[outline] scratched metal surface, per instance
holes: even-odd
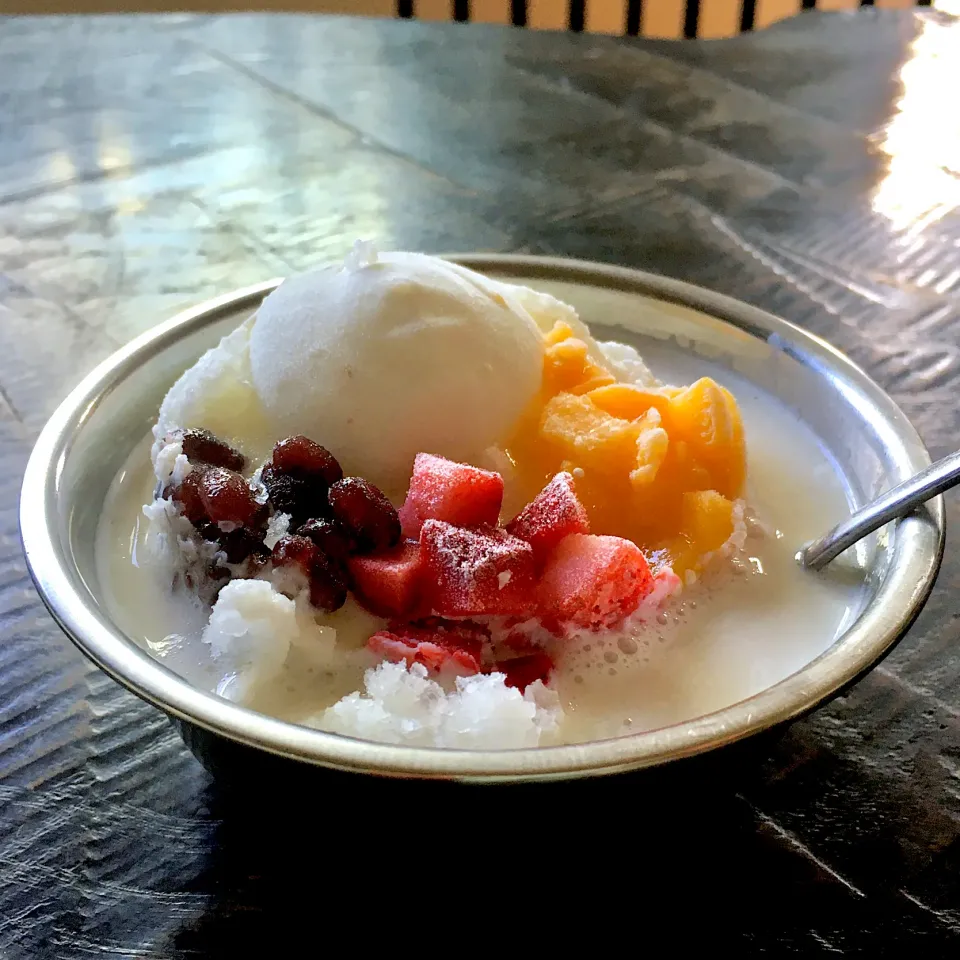
[[[590,924],[601,939],[638,917],[643,931],[755,953],[954,956],[960,943],[960,508],[950,496],[947,560],[928,608],[895,653],[845,697],[792,728],[763,761],[695,777],[677,774],[511,793],[365,791],[357,802],[335,785],[268,802],[217,786],[186,751],[166,719],[88,666],[58,632],[33,593],[19,552],[15,511],[20,473],[34,436],[59,399],[100,357],[180,306],[344,252],[358,234],[410,249],[534,251],[621,262],[701,283],[759,305],[830,338],[870,371],[904,406],[937,456],[960,445],[960,127],[956,119],[960,26],[949,18],[864,10],[857,15],[810,14],[739,40],[680,44],[533,33],[483,27],[291,17],[0,20],[0,834],[0,957],[282,957],[287,936],[323,950],[334,923],[368,940],[372,906],[400,939],[445,917],[517,938]]]

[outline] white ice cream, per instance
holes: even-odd
[[[275,439],[303,433],[328,447],[351,473],[358,473],[387,488],[405,485],[415,453],[423,451],[479,463],[487,446],[501,442],[540,388],[544,347],[538,325],[525,304],[538,305],[542,297],[433,257],[408,253],[377,254],[361,243],[343,265],[333,265],[287,280],[263,302],[256,315],[191,368],[170,391],[161,409],[154,455],[160,480],[169,476],[175,450],[164,452],[166,438],[178,427],[204,426],[229,440],[254,459],[264,458]],[[559,310],[564,306],[546,297]]]
[[[270,419],[281,435],[307,434],[330,448],[346,467],[388,486],[404,483],[417,452],[428,451],[475,462],[488,445],[502,439],[539,389],[542,373],[543,343],[532,317],[506,300],[502,286],[454,264],[420,254],[392,253],[366,259],[355,255],[344,264],[289,279],[262,304],[250,337],[250,358],[253,381]]]

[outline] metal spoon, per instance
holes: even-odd
[[[883,494],[836,526],[824,536],[805,545],[796,555],[797,562],[804,568],[818,571],[855,543],[891,520],[908,514],[916,507],[960,482],[960,452],[956,452],[934,463],[929,467]]]

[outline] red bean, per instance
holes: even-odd
[[[332,485],[329,490],[328,501],[333,515],[351,535],[359,552],[379,551],[395,546],[399,541],[401,533],[400,521],[396,510],[383,493],[374,485],[359,477],[347,477]]]
[[[182,439],[182,447],[184,455],[190,460],[224,468],[238,472],[243,470],[245,459],[238,451],[206,429],[191,429],[184,432]]]
[[[214,523],[228,522],[252,528],[259,526],[263,518],[263,510],[247,483],[241,475],[222,467],[211,467],[204,472],[199,484],[200,493],[208,518]]]
[[[297,435],[280,441],[273,448],[272,463],[275,470],[283,473],[323,480],[328,487],[342,478],[343,473],[338,461],[326,448],[304,436]]]

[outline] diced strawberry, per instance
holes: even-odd
[[[390,622],[388,629],[374,634],[368,642],[368,647],[392,662],[406,661],[408,665],[415,662],[423,664],[430,672],[438,672],[446,666],[453,666],[460,674],[473,674],[479,672],[484,640],[489,638],[488,632],[480,625],[462,621],[458,622],[444,621],[438,618],[430,618],[415,624]]]
[[[467,653],[461,650],[451,649],[431,641],[425,641],[415,644],[410,644],[388,632],[384,631],[373,635],[368,643],[370,649],[392,662],[420,663],[433,673],[438,673],[449,663],[459,674],[470,675],[479,672],[479,663]]]
[[[493,670],[504,674],[506,686],[514,687],[523,692],[527,686],[538,680],[547,682],[554,665],[548,654],[539,652],[498,662],[494,665]]]
[[[473,530],[456,527],[443,521],[431,519],[424,522],[421,532],[420,545],[423,559],[422,598],[425,605],[438,615],[448,617],[467,617],[479,615],[530,616],[536,609],[535,582],[535,564],[532,546],[496,527],[486,526]]]
[[[564,539],[550,557],[541,579],[539,593],[542,620],[552,630],[566,624],[593,629],[612,628],[633,612],[653,587],[653,579],[644,555],[633,542],[616,537],[575,534]]]
[[[527,632],[519,630],[510,630],[501,641],[508,648],[519,653],[531,651],[536,649],[536,645]]]
[[[373,612],[381,616],[402,618],[410,615],[416,605],[421,565],[421,552],[418,542],[407,542],[379,555],[351,556],[347,562],[354,590],[359,601]]]
[[[505,485],[500,474],[425,453],[419,453],[416,457],[409,489],[404,503],[399,512],[404,537],[418,538],[424,521],[435,518],[460,527],[475,527],[484,524],[497,525]]]
[[[586,510],[576,495],[573,476],[566,471],[556,474],[543,489],[506,527],[508,532],[532,544],[537,562],[542,565],[551,551],[569,534],[589,534],[589,522]]]

